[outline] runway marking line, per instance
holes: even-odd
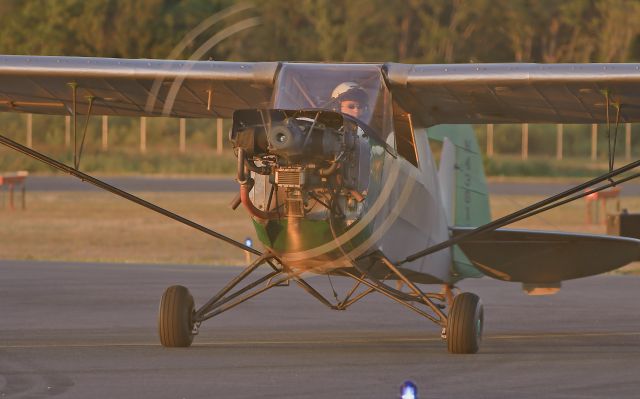
[[[261,345],[265,346],[274,345],[329,345],[352,344],[391,343],[430,342],[443,340],[439,337],[411,338],[374,338],[370,339],[345,339],[321,341],[319,340],[258,340],[236,341],[206,342],[197,343],[192,346],[197,347],[224,347],[254,345]],[[612,332],[609,333],[603,332],[601,333],[558,333],[524,334],[496,335],[483,337],[483,340],[511,340],[545,338],[615,337],[632,336],[636,336],[640,337],[640,332],[622,332],[618,333]],[[97,343],[95,344],[43,344],[21,345],[0,345],[0,349],[35,349],[58,348],[101,348],[124,347],[159,347],[160,343]]]
[[[548,338],[561,338],[584,337],[596,337],[619,336],[640,336],[640,332],[594,332],[590,333],[586,332],[584,333],[543,333],[538,335],[534,334],[530,334],[522,333],[524,334],[502,335],[498,335],[487,337],[482,339],[512,340],[521,339]]]

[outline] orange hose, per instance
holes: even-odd
[[[253,216],[260,219],[264,220],[268,220],[277,218],[277,213],[274,211],[266,212],[255,207],[250,198],[249,195],[250,192],[253,187],[253,182],[251,181],[250,183],[242,184],[240,186],[240,199],[242,203],[249,213]]]

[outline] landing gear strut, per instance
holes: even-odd
[[[372,292],[378,292],[410,309],[422,316],[443,327],[443,338],[446,338],[449,353],[474,353],[478,351],[483,329],[483,312],[481,300],[475,294],[461,293],[454,297],[449,286],[444,293],[428,293],[421,290],[385,257],[381,257],[382,263],[388,268],[389,276],[393,275],[408,286],[411,292],[405,293],[393,288],[384,282],[371,275],[365,270],[337,270],[334,274],[351,278],[355,284],[344,298],[335,303],[326,298],[316,290],[297,273],[290,269],[277,257],[268,253],[261,256],[248,266],[207,302],[198,309],[195,308],[193,298],[186,288],[178,285],[169,287],[164,293],[160,305],[158,324],[161,343],[166,347],[186,347],[190,346],[200,324],[268,290],[294,282],[326,306],[334,310],[344,310]],[[267,265],[269,272],[249,283],[244,282],[258,267]],[[449,307],[448,316],[443,310]]]

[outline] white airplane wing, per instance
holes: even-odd
[[[86,114],[92,97],[92,115],[196,117],[222,117],[229,118],[234,110],[242,108],[256,108],[268,105],[273,89],[273,85],[279,63],[246,63],[203,61],[182,61],[69,57],[31,56],[15,56],[5,55],[0,57],[0,111],[71,115],[73,104],[74,84],[78,114]]]
[[[610,271],[640,259],[640,240],[634,238],[613,236],[550,231],[545,231],[501,228],[465,241],[459,245],[476,268],[486,275],[500,280],[530,283],[552,283],[599,274]],[[453,236],[474,230],[470,227],[453,227]]]
[[[607,103],[609,107],[609,121],[615,122],[619,106],[621,122],[640,122],[640,64],[534,64],[518,63],[496,64],[415,65],[390,63],[384,65],[388,81],[395,99],[426,126],[441,124],[474,123],[601,123],[607,122]]]
[[[180,61],[70,57],[24,56],[0,56],[0,111],[71,115],[73,100],[72,85],[76,85],[77,113],[84,114],[88,112],[89,98],[93,98],[92,114],[99,115],[196,117],[230,117],[235,109],[268,107],[280,63],[272,62],[243,63],[211,61]],[[418,65],[389,63],[381,66],[395,99],[423,125],[466,123],[600,123],[607,122],[607,108],[610,122],[615,122],[619,110],[619,122],[640,122],[640,64],[488,64]]]

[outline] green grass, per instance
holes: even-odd
[[[500,176],[511,177],[515,176],[524,177],[593,177],[608,172],[606,161],[594,162],[584,159],[567,159],[560,161],[552,158],[542,157],[531,158],[524,160],[514,156],[494,156],[496,157],[484,159],[485,172],[488,177]],[[623,165],[619,161],[618,166]]]
[[[149,149],[144,155],[136,149],[120,148],[103,151],[93,149],[85,150],[81,160],[81,170],[88,173],[111,174],[135,174],[230,175],[236,172],[236,160],[232,151],[227,149],[219,156],[213,148],[196,147],[188,149],[184,154],[173,148],[158,147]],[[607,171],[606,163],[602,161],[594,163],[583,159],[568,159],[561,161],[544,157],[531,158],[525,161],[513,156],[503,156],[484,159],[485,173],[490,177],[562,177],[585,178],[594,177]],[[0,148],[0,171],[9,171],[26,170],[32,173],[49,173],[53,171],[50,167],[24,155],[7,148]],[[73,154],[71,149],[66,149],[62,146],[42,146],[34,148],[68,165],[73,165]],[[623,164],[619,161],[618,166]]]
[[[105,152],[99,151],[89,151],[82,154],[80,170],[88,173],[111,174],[179,174],[183,175],[192,174],[205,174],[226,175],[233,174],[236,169],[236,159],[231,151],[224,151],[222,155],[218,155],[215,151],[206,149],[194,150],[184,153],[159,149],[155,149],[144,154],[134,151],[125,151],[121,150]],[[0,149],[0,171],[9,171],[26,170],[32,173],[52,173],[52,168],[32,158],[8,149]],[[73,165],[73,156],[70,150],[45,149],[39,150],[51,157],[68,165]]]
[[[151,211],[105,192],[74,193],[70,192],[27,192],[27,211],[0,208],[0,258],[5,259],[115,262],[140,263],[219,264],[243,264],[245,253],[223,242]],[[137,193],[147,200],[240,241],[250,236],[257,242],[251,222],[242,208],[232,211],[228,204],[236,193]]]

